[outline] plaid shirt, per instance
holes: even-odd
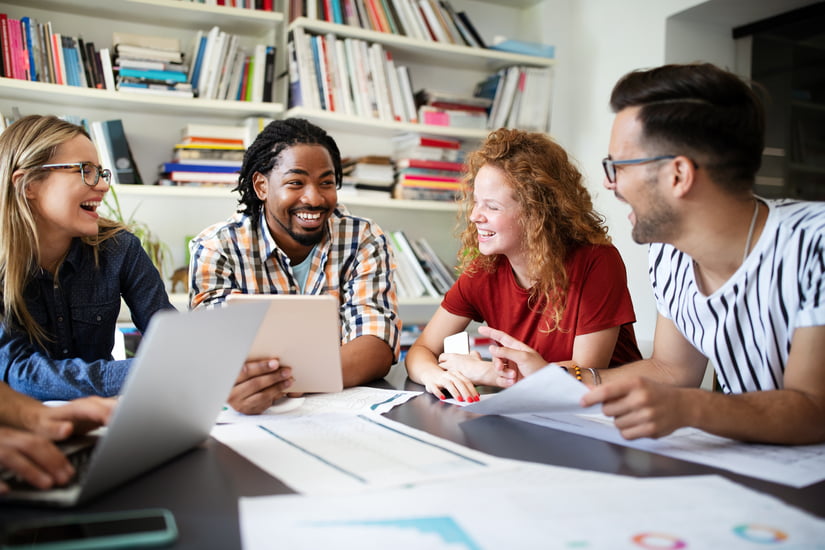
[[[378,226],[369,220],[352,216],[340,204],[329,219],[327,235],[314,250],[305,287],[306,294],[330,294],[339,298],[342,342],[346,343],[362,335],[374,335],[389,344],[397,361],[400,347],[399,335],[401,326],[392,274],[395,267],[386,236]],[[227,295],[233,293],[261,294],[270,293],[301,294],[302,290],[292,270],[290,259],[278,246],[268,230],[262,212],[257,227],[253,228],[249,214],[237,213],[227,221],[208,227],[190,243],[190,308],[215,307],[223,303]]]

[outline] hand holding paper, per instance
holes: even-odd
[[[505,415],[518,414],[566,412],[580,414],[600,414],[600,406],[596,405],[586,408],[580,406],[580,399],[588,391],[587,387],[567,374],[553,362],[534,374],[523,379],[518,383],[482,401],[466,406],[464,410],[481,414],[498,414]]]

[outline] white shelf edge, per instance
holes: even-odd
[[[119,197],[129,196],[134,197],[144,196],[149,197],[214,198],[225,199],[238,199],[232,192],[233,186],[222,187],[214,186],[170,186],[117,184],[116,191]],[[341,194],[338,201],[345,206],[358,206],[395,209],[457,212],[459,203],[444,201],[416,200],[386,199],[380,199],[369,197],[360,197]]]
[[[113,19],[117,21],[139,22],[152,24],[158,26],[171,26],[193,29],[207,25],[212,26],[219,16],[222,30],[248,35],[257,35],[275,30],[275,26],[281,27],[286,17],[280,12],[270,12],[226,6],[215,6],[177,0],[76,0],[6,0],[8,4],[60,13],[68,13],[101,19]]]
[[[484,140],[492,130],[488,129],[473,129],[390,121],[366,118],[327,111],[308,109],[301,107],[294,107],[287,110],[284,116],[289,117],[305,118],[315,123],[329,131],[337,131],[369,130],[374,137],[387,137],[409,132],[421,134],[444,136],[473,140]]]
[[[241,19],[247,19],[253,21],[259,21],[266,20],[273,23],[281,23],[284,19],[284,14],[280,12],[272,12],[261,10],[228,6],[214,6],[201,3],[191,2],[185,2],[178,0],[124,0],[125,3],[135,3],[179,10],[183,12],[193,12],[210,14]]]
[[[298,17],[289,26],[290,30],[296,27],[301,27],[307,30],[319,33],[331,33],[341,36],[360,39],[406,50],[417,55],[424,53],[466,62],[473,62],[488,65],[492,63],[501,66],[513,64],[536,66],[551,66],[555,64],[555,59],[500,51],[483,48],[476,48],[467,46],[426,41],[390,33],[386,33],[302,17]]]
[[[155,112],[182,114],[189,113],[201,116],[232,117],[260,116],[273,117],[283,114],[283,103],[248,102],[159,96],[72,86],[50,83],[29,81],[0,77],[0,98],[23,101],[35,101],[54,105],[89,106],[96,108],[121,108],[130,106],[155,108]],[[54,101],[59,96],[61,101]]]
[[[346,206],[357,206],[407,210],[443,211],[448,212],[458,212],[458,203],[446,201],[418,200],[390,199],[368,198],[355,196],[339,195],[338,199],[340,203]]]

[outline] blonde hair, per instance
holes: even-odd
[[[459,270],[471,273],[481,270],[493,272],[500,261],[499,255],[485,256],[479,251],[477,228],[470,220],[474,204],[473,193],[475,177],[482,166],[490,165],[501,169],[505,174],[514,199],[522,209],[519,219],[530,272],[527,276],[536,283],[530,288],[530,302],[534,305],[542,297],[547,305],[542,313],[548,315],[548,332],[556,330],[564,312],[568,283],[565,262],[571,251],[588,244],[611,244],[603,217],[593,210],[592,200],[582,181],[582,175],[570,160],[565,150],[545,134],[506,129],[500,129],[491,133],[478,149],[468,155],[459,227],[464,228],[460,236]]]
[[[26,306],[23,293],[39,264],[39,243],[35,219],[26,195],[26,189],[30,184],[44,179],[49,173],[38,168],[50,162],[59,146],[80,135],[90,138],[88,133],[81,127],[52,116],[29,115],[16,121],[0,134],[0,251],[0,282],[2,290],[3,323],[8,327],[17,325],[28,333],[31,341],[35,341],[42,346],[48,336],[40,325],[33,319]],[[98,222],[99,230],[97,235],[82,238],[83,242],[93,247],[94,257],[97,265],[99,245],[126,228],[122,224],[101,217]],[[14,177],[16,172],[22,172],[15,184]],[[56,281],[59,265],[54,274]]]

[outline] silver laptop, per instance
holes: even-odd
[[[58,506],[72,506],[102,493],[190,449],[206,439],[228,395],[268,310],[267,304],[250,303],[228,308],[185,312],[163,311],[155,314],[142,340],[110,422],[94,445],[83,473],[67,486],[43,491],[14,484],[11,491],[0,496],[0,501],[19,501]]]

